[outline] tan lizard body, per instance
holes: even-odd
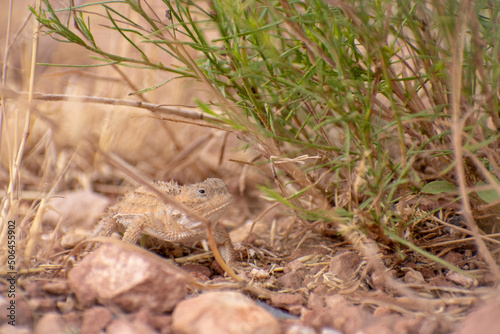
[[[142,186],[125,194],[115,205],[110,208],[99,224],[92,236],[110,236],[118,227],[118,223],[126,229],[122,240],[134,244],[143,234],[167,241],[174,242],[195,242],[207,238],[206,228],[202,222],[194,220],[184,213],[177,209],[164,203],[160,198],[146,187]],[[207,219],[213,225],[213,234],[219,250],[222,256],[229,266],[234,267],[235,255],[234,249],[227,231],[217,221],[227,210],[232,202],[233,198],[229,192],[226,185],[221,179],[210,178],[202,182],[194,184],[181,186],[174,182],[156,181],[156,185],[168,196],[196,214]]]

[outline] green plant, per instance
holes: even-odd
[[[215,98],[210,101],[198,101],[201,110],[218,119],[218,127],[234,132],[260,155],[253,164],[269,174],[278,186],[278,190],[263,188],[267,196],[288,206],[299,216],[308,221],[335,223],[348,230],[357,226],[374,238],[387,234],[398,242],[412,221],[403,214],[404,208],[417,206],[414,196],[441,193],[434,188],[445,183],[444,196],[449,203],[461,199],[464,204],[464,214],[482,252],[488,253],[474,227],[470,204],[476,206],[480,199],[470,195],[479,181],[490,185],[489,189],[500,193],[496,180],[500,177],[498,146],[500,125],[498,92],[500,74],[497,14],[499,3],[484,1],[359,1],[351,3],[335,0],[285,1],[252,0],[240,1],[214,0],[206,2],[163,0],[167,15],[153,11],[147,2],[130,0],[101,2],[55,11],[48,0],[44,0],[44,9],[31,9],[44,27],[44,32],[64,42],[74,43],[96,53],[104,63],[167,71],[203,82]],[[128,41],[135,51],[132,55],[110,54],[93,36],[91,26],[94,5],[104,8],[111,30]],[[184,67],[168,67],[142,50],[145,43],[151,44],[183,63]],[[140,17],[140,21],[131,20],[112,7],[118,3],[127,6]],[[63,12],[70,15],[77,28],[71,28],[69,19],[65,22],[59,18]],[[145,93],[171,81],[166,81],[136,92]],[[498,271],[491,257],[486,256],[491,267]],[[197,57],[192,57],[188,49],[197,50]]]

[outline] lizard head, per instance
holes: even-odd
[[[209,178],[202,182],[182,187],[181,193],[180,195],[182,204],[184,204],[198,214],[206,218],[211,222],[215,222],[226,212],[233,200],[233,197],[228,190],[226,184],[221,179],[215,178]]]

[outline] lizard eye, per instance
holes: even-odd
[[[199,192],[200,194],[204,194],[207,192],[203,189],[200,189]]]

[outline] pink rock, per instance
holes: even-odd
[[[272,315],[262,308],[256,305],[252,300],[237,292],[209,292],[199,296],[189,299],[183,301],[178,304],[173,313],[173,329],[175,333],[182,334],[244,334],[248,333],[257,334],[276,334],[280,333],[280,327],[278,322]]]
[[[329,271],[336,275],[339,278],[345,282],[348,282],[355,277],[354,276],[361,262],[361,258],[354,252],[348,252],[337,255],[333,258],[330,263]]]
[[[107,308],[103,307],[95,307],[85,311],[83,314],[83,321],[81,329],[81,334],[86,334],[99,333],[111,322],[112,318],[112,314]]]
[[[112,304],[117,305],[126,311],[134,311],[142,308],[146,308],[156,312],[162,312],[171,311],[178,301],[185,297],[187,290],[185,275],[180,269],[166,262],[161,262],[152,256],[131,250],[130,246],[126,247],[112,244],[104,244],[86,258],[69,272],[68,278],[71,289],[80,305],[85,308],[91,306],[97,301],[103,304]]]

